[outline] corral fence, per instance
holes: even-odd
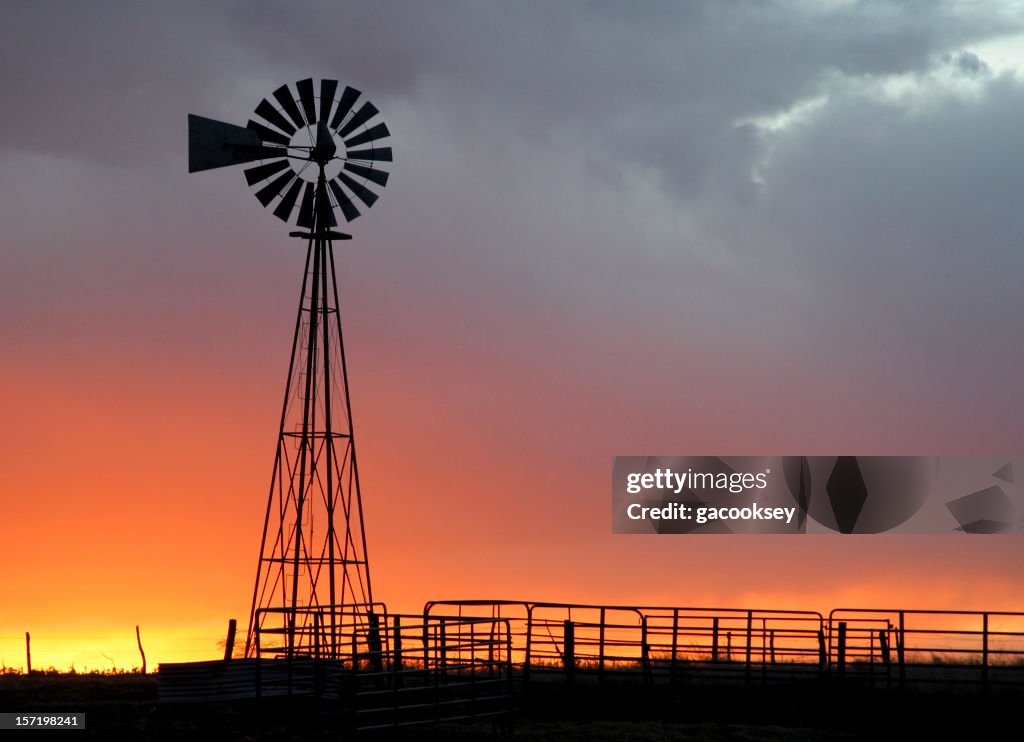
[[[901,688],[943,685],[984,690],[1024,686],[1024,613],[994,612],[835,609],[826,617],[814,611],[597,605],[500,600],[430,601],[424,607],[424,617],[505,619],[509,622],[512,658],[523,684],[539,682],[619,682],[760,685],[809,680],[824,680]]]
[[[826,617],[814,611],[603,605],[497,600],[429,601],[420,615],[390,614],[383,604],[307,607],[296,610],[263,609],[257,613],[254,648],[248,659],[160,665],[160,699],[171,702],[295,696],[332,700],[354,730],[462,719],[507,719],[512,715],[518,691],[555,686],[630,684],[645,686],[762,686],[815,682],[849,687],[978,690],[985,693],[1024,689],[1024,613],[835,608]]]
[[[294,610],[264,609],[257,618],[255,637],[255,694],[257,698],[286,695],[336,700],[348,716],[349,726],[359,730],[471,719],[501,720],[513,714],[512,639],[508,619],[389,614],[382,603],[362,606],[312,606]]]
[[[877,686],[967,686],[989,691],[1024,686],[1024,612],[915,611],[875,609],[834,609],[828,616],[828,635],[834,671],[838,677]]]

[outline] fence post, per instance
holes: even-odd
[[[746,639],[745,662],[745,684],[749,687],[751,676],[751,652],[752,630],[752,611],[748,609],[747,614]]]
[[[532,631],[533,624],[532,620],[533,606],[531,605],[527,607],[527,615],[526,636],[524,656],[524,662],[522,676],[522,680],[524,688],[529,684],[531,665]],[[511,653],[509,659],[511,663]]]
[[[232,660],[237,624],[236,619],[233,618],[229,620],[228,630],[225,645],[224,661]],[[141,651],[141,641],[140,643],[140,653]],[[143,664],[145,667],[145,660]]]
[[[320,636],[323,622],[322,619],[322,612],[318,611],[313,614],[314,628],[314,659],[318,661],[320,658],[321,645]]]
[[[678,636],[678,608],[674,608],[673,613],[672,640],[672,649],[670,669],[670,678],[673,685],[676,681],[677,673],[677,658]]]
[[[713,618],[712,627],[712,661],[717,662],[719,658],[719,619],[717,616]]]
[[[440,677],[446,677],[447,653],[446,620],[444,617],[440,617],[439,636],[439,649]]]
[[[30,632],[25,633],[26,650],[27,670],[27,674],[32,675],[31,655],[30,636]]]
[[[261,644],[259,627],[260,615],[259,611],[256,612],[254,624],[255,629],[254,633],[255,655],[255,691],[257,700],[262,697],[262,673]]]
[[[986,611],[983,615],[982,642],[982,685],[983,693],[989,692],[989,615]]]
[[[604,678],[605,644],[606,609],[603,606],[600,610],[599,647],[599,659],[598,676],[599,682],[603,682]]]
[[[403,668],[403,653],[401,627],[401,617],[396,615],[394,618],[394,651],[393,666],[396,672],[400,672]]]
[[[899,667],[899,683],[901,691],[905,689],[905,679],[906,675],[905,660],[905,615],[903,610],[899,611],[899,628],[897,636],[897,656]]]
[[[887,634],[886,630],[879,629],[878,636],[881,654],[887,675],[891,668],[891,662],[890,651]]]
[[[372,668],[378,672],[383,670],[382,643],[380,629],[380,622],[378,614],[372,610],[367,613],[369,625],[369,630],[367,640],[371,663]]]
[[[321,657],[321,634],[323,630],[323,616],[322,611],[318,611],[313,614],[314,624],[314,665],[313,669],[314,677],[314,694],[316,698],[322,697],[324,685],[323,668],[320,661]]]
[[[564,621],[563,632],[563,663],[567,678],[567,680],[570,684],[574,681],[575,663],[574,623],[568,619]]]
[[[845,675],[845,661],[847,625],[846,621],[840,621],[838,629],[837,664],[837,671],[841,681]]]
[[[402,665],[402,651],[401,618],[397,615],[393,617],[393,629],[394,633],[393,652],[392,660],[390,664],[391,676],[391,684],[390,688],[392,700],[394,719],[398,720],[400,717],[400,695],[397,690],[402,686],[403,676],[401,675]]]
[[[642,640],[641,644],[642,662],[642,666],[645,684],[650,684],[652,680],[651,674],[650,655],[648,639],[648,623],[646,615],[642,615]]]
[[[772,665],[776,664],[775,641],[774,643],[775,635],[775,629],[769,630],[770,654],[770,660]]]
[[[819,658],[819,672],[824,673],[828,664],[828,654],[825,636],[823,629],[819,628],[818,632]]]

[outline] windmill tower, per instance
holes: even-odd
[[[289,235],[307,243],[306,258],[248,627],[245,655],[255,655],[259,638],[273,638],[275,651],[287,657],[316,652],[340,657],[354,631],[377,627],[372,592],[335,265],[334,243],[351,237],[336,230],[341,215],[349,223],[378,199],[371,187],[385,187],[388,177],[381,165],[392,161],[391,149],[379,143],[391,135],[384,122],[373,123],[379,111],[356,90],[346,86],[339,96],[337,80],[320,80],[318,96],[312,78],[278,88],[255,108],[256,118],[242,127],[189,114],[189,172],[249,163],[243,174],[260,202],[281,220],[300,227]]]

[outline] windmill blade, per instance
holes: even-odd
[[[297,130],[280,111],[264,98],[259,105],[255,108],[255,113],[263,118],[268,122],[284,132],[289,136],[293,135]]]
[[[370,102],[366,101],[361,107],[352,117],[339,132],[343,138],[349,134],[357,127],[370,119],[380,111]]]
[[[291,185],[273,212],[274,215],[283,221],[288,222],[299,194],[303,182],[300,178],[295,178]]]
[[[297,128],[303,128],[306,124],[298,107],[287,85],[283,85],[272,93],[275,98],[293,122]]]
[[[312,183],[306,183],[296,224],[300,227],[311,229],[314,227],[314,205],[315,185]]]
[[[251,186],[259,182],[267,179],[281,171],[289,167],[288,160],[282,159],[244,170],[244,172],[247,184]]]
[[[347,187],[368,207],[372,207],[377,199],[376,195],[370,191],[364,186],[347,175],[343,172],[340,172],[337,177]]]
[[[347,221],[351,221],[360,215],[360,213],[349,197],[344,191],[339,183],[335,180],[331,180],[328,184],[341,210]]]
[[[255,193],[256,197],[264,207],[267,207],[270,203],[291,181],[297,177],[289,168],[289,171],[284,173]]]
[[[318,121],[323,123],[327,122],[333,105],[334,99],[338,84],[337,80],[322,79],[320,93],[320,113]]]
[[[256,133],[260,138],[262,142],[269,142],[281,145],[287,147],[290,141],[288,137],[265,126],[257,122],[250,120],[247,124],[247,128]]]
[[[388,173],[378,170],[347,162],[342,166],[346,170],[369,180],[382,187],[386,186],[388,179]]]
[[[347,160],[362,160],[373,161],[392,162],[392,149],[389,147],[381,147],[355,151],[351,150],[347,152]]]
[[[315,107],[315,102],[313,82],[312,78],[307,78],[296,83],[297,88],[307,124],[313,125],[317,119]]]
[[[347,147],[356,146],[390,136],[390,132],[385,124],[382,122],[361,133],[346,140],[345,143]]]
[[[265,150],[258,135],[250,129],[191,114],[188,114],[189,165],[189,173],[250,162],[263,158]]]
[[[349,112],[362,92],[353,88],[346,86],[341,98],[330,123],[331,130],[337,130],[344,118]]]

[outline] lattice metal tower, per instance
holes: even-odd
[[[359,104],[361,92],[346,86],[339,97],[337,81],[321,80],[317,97],[312,78],[295,83],[296,96],[286,84],[256,107],[257,119],[242,127],[189,115],[190,172],[259,161],[243,173],[261,203],[286,223],[293,220],[301,230],[289,233],[307,243],[305,267],[246,640],[245,656],[255,655],[257,636],[277,638],[276,651],[286,656],[316,652],[336,657],[344,653],[352,629],[375,624],[347,369],[342,333],[333,244],[351,237],[335,230],[339,212],[349,222],[378,199],[370,184],[383,187],[389,178],[380,164],[392,161],[391,149],[379,143],[391,135],[384,122],[372,123],[379,111],[368,100]]]

